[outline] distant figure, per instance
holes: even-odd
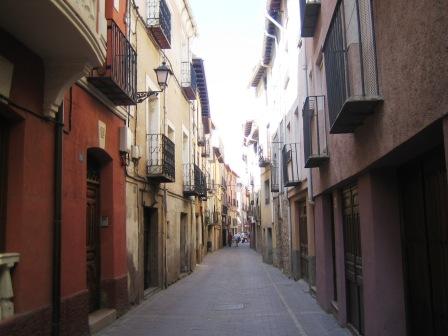
[[[233,238],[230,232],[229,231],[228,238],[228,246],[231,247],[232,243],[232,238]]]
[[[240,239],[241,239],[239,235],[237,235],[235,240],[236,246],[237,248],[238,246],[238,245],[240,241]]]

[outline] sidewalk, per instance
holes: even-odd
[[[278,336],[301,335],[305,336],[340,335],[351,335],[348,331],[340,327],[332,316],[324,312],[308,293],[308,286],[303,281],[296,282],[287,278],[277,269],[262,262],[260,256],[249,248],[247,243],[237,247],[225,248],[206,257],[202,265],[198,265],[194,273],[171,286],[167,290],[161,291],[134,309],[97,335],[105,336],[134,335],[187,336],[191,335],[198,336],[223,335],[236,336],[242,335],[261,336],[267,335]]]

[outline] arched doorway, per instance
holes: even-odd
[[[87,286],[89,298],[89,313],[101,308],[101,242],[100,235],[101,205],[100,199],[101,193],[101,183],[102,169],[111,159],[109,155],[101,149],[97,148],[91,148],[87,150],[86,199],[86,268]]]

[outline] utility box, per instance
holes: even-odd
[[[120,152],[124,152],[128,153],[131,151],[132,141],[132,132],[130,128],[128,127],[121,127],[120,130]]]

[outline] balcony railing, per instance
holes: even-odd
[[[147,172],[148,178],[155,180],[160,183],[173,182],[175,181],[175,146],[173,141],[172,141],[166,136],[162,134],[147,134],[148,152],[148,157]]]
[[[136,52],[126,37],[121,31],[114,21],[108,19],[107,36],[107,54],[105,66],[93,69],[87,79],[93,85],[111,101],[118,106],[131,105],[136,104],[137,68],[137,56]]]
[[[361,125],[367,116],[375,111],[375,107],[383,100],[379,93],[374,28],[370,0],[356,0],[352,1],[339,1],[324,44],[324,50],[330,125],[330,133],[352,133],[357,127]],[[344,17],[344,12],[352,15]]]
[[[219,225],[221,222],[221,213],[217,211],[214,211],[213,214],[213,223]]]
[[[184,196],[190,196],[207,197],[206,179],[205,175],[199,167],[195,164],[184,164]]]
[[[305,99],[303,110],[303,126],[304,148],[304,154],[305,166],[306,168],[317,167],[321,165],[329,159],[327,143],[327,131],[325,109],[325,96],[310,96]]]
[[[279,192],[280,187],[279,176],[279,159],[278,155],[274,154],[273,156],[271,168],[271,192]]]
[[[259,167],[267,167],[271,165],[271,158],[269,154],[267,153],[263,153],[263,149],[260,147],[258,152],[259,160]]]
[[[201,157],[205,158],[209,158],[210,157],[211,149],[210,143],[209,139],[205,138],[204,141],[204,145],[202,146],[201,153]]]
[[[181,85],[183,90],[185,94],[189,100],[196,100],[197,81],[196,77],[196,73],[193,66],[194,65],[189,62],[182,62],[181,67]]]
[[[161,49],[171,49],[171,14],[165,1],[166,0],[148,0],[148,12],[147,24],[148,28],[152,34]]]
[[[297,186],[300,182],[299,168],[300,168],[299,162],[299,158],[298,143],[291,143],[283,145],[282,153],[283,175],[283,181],[285,187]]]
[[[321,0],[300,0],[301,24],[301,37],[313,37],[316,27],[321,5]]]
[[[216,185],[214,179],[212,179],[210,178],[210,174],[207,174],[207,189],[208,193],[213,194],[214,194],[216,189]]]

